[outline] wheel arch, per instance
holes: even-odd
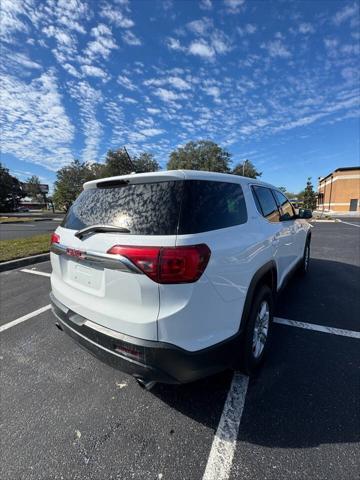
[[[240,328],[239,330],[241,334],[244,331],[249,315],[253,299],[259,287],[264,284],[269,286],[273,292],[274,296],[275,296],[277,289],[277,270],[275,261],[271,260],[262,266],[253,276],[248,288],[241,319]]]

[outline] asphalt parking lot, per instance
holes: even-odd
[[[276,315],[284,324],[275,324],[267,363],[257,376],[250,379],[227,372],[192,384],[181,386],[156,385],[150,393],[142,390],[132,378],[101,363],[79,348],[72,340],[56,329],[51,310],[38,310],[48,305],[50,263],[44,263],[0,274],[1,288],[1,317],[0,328],[1,350],[1,476],[2,480],[161,479],[301,480],[308,479],[355,480],[359,478],[360,460],[359,452],[360,428],[359,408],[360,338],[360,227],[353,223],[316,223],[313,229],[311,270],[305,278],[294,277],[279,298]],[[25,315],[26,321],[9,325]]]
[[[6,240],[20,238],[29,237],[46,233],[50,233],[54,231],[60,223],[62,219],[57,220],[55,218],[54,220],[42,221],[32,221],[20,223],[6,224],[0,224],[0,240]]]

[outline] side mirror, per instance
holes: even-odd
[[[308,219],[312,218],[312,211],[309,209],[305,209],[301,208],[303,209],[299,209],[299,218],[304,219]]]

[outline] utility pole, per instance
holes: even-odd
[[[247,162],[247,161],[246,159],[243,163],[242,167],[243,171],[243,175],[241,176],[246,176],[244,175],[245,173],[245,165]]]

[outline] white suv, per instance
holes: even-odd
[[[226,174],[179,170],[113,177],[85,183],[83,190],[51,238],[52,287],[51,299],[58,326],[99,358],[132,375],[143,385],[149,388],[154,382],[177,383],[189,382],[227,368],[240,368],[250,375],[261,362],[267,347],[276,295],[290,273],[298,266],[305,273],[309,263],[311,233],[309,223],[297,215],[287,198],[275,188],[257,180]],[[309,218],[312,212],[304,211],[302,218]]]

